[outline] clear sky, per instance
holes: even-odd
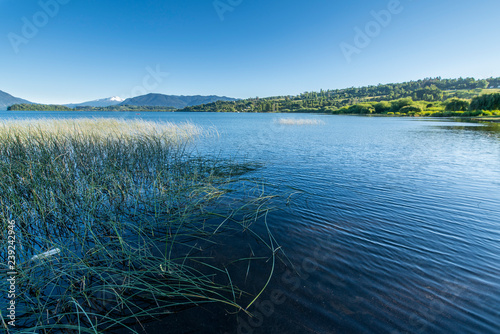
[[[306,91],[399,82],[439,76],[444,78],[500,76],[500,0],[399,0],[365,0],[338,1],[326,0],[185,0],[181,1],[81,0],[0,0],[0,89],[15,96],[42,103],[61,103],[80,102],[118,95],[125,98],[149,92],[180,95],[221,95],[243,98],[259,96],[293,95]],[[377,24],[371,12],[380,13]],[[366,27],[370,35],[360,37],[359,30],[366,34]]]

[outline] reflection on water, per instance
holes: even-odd
[[[480,124],[470,124],[459,126],[460,125],[448,126],[438,126],[441,128],[446,130],[450,130],[458,132],[461,131],[465,131],[476,132],[474,133],[485,135],[489,137],[493,137],[500,138],[500,123],[482,123]]]
[[[250,308],[253,318],[242,313],[232,314],[224,306],[211,305],[189,310],[159,322],[143,325],[148,333],[195,333],[203,332],[224,333],[446,333],[451,332],[500,333],[500,171],[500,124],[489,125],[395,118],[372,118],[339,116],[285,115],[289,117],[319,119],[318,125],[284,126],[275,121],[283,115],[156,113],[143,113],[139,116],[119,114],[120,116],[179,122],[189,120],[206,127],[215,126],[221,135],[216,138],[205,138],[197,148],[201,151],[211,151],[259,161],[265,166],[254,174],[288,192],[300,191],[284,209],[268,215],[268,222],[288,258],[276,264],[274,277],[258,302]],[[256,268],[252,278],[256,293],[265,283],[269,274],[267,268]],[[238,253],[238,239],[227,241],[231,252]],[[116,117],[115,113],[104,113],[97,116]]]

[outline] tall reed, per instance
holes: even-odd
[[[255,169],[255,165],[189,154],[189,145],[205,132],[195,125],[107,119],[78,119],[74,120],[48,120],[3,122],[0,126],[0,221],[5,242],[8,219],[16,222],[18,328],[24,328],[27,332],[52,333],[61,331],[89,333],[109,332],[118,327],[131,329],[131,324],[160,318],[184,308],[217,301],[241,312],[254,297],[239,288],[225,265],[217,257],[205,255],[205,250],[218,246],[226,238],[244,233],[251,235],[268,254],[262,257],[248,258],[245,262],[263,261],[275,256],[276,242],[266,227],[263,235],[252,229],[256,222],[261,222],[272,205],[273,196],[266,195],[243,175]],[[2,272],[7,272],[6,252],[0,249]],[[52,249],[53,256],[37,256]],[[229,259],[231,264],[239,259]]]

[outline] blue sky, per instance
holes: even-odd
[[[500,42],[498,14],[500,10],[500,0],[461,1],[399,0],[354,0],[350,1],[236,0],[133,1],[89,0],[0,0],[0,89],[15,96],[42,103],[61,103],[80,102],[117,95],[124,98],[149,92],[180,95],[223,95],[242,98],[259,96],[292,95],[308,91],[414,80],[429,77],[477,77],[500,76]],[[390,13],[376,26],[372,11]],[[347,59],[340,45],[357,48]],[[371,36],[356,40],[356,26],[366,35],[366,27]],[[221,6],[218,13],[213,3]]]

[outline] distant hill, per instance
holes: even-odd
[[[215,96],[202,96],[198,95],[194,96],[180,96],[172,95],[156,94],[153,93],[145,95],[127,99],[119,104],[123,106],[127,105],[134,106],[146,106],[169,107],[177,108],[178,109],[197,105],[210,103],[218,101],[236,101],[237,99],[227,97]]]
[[[82,106],[95,107],[105,107],[117,105],[123,102],[125,100],[121,98],[117,96],[113,97],[101,99],[85,102],[79,103],[67,104],[63,105],[70,108],[80,107]]]
[[[30,103],[32,103],[28,101],[20,98],[17,98],[7,93],[0,90],[0,110],[7,110],[7,107],[14,104]]]

